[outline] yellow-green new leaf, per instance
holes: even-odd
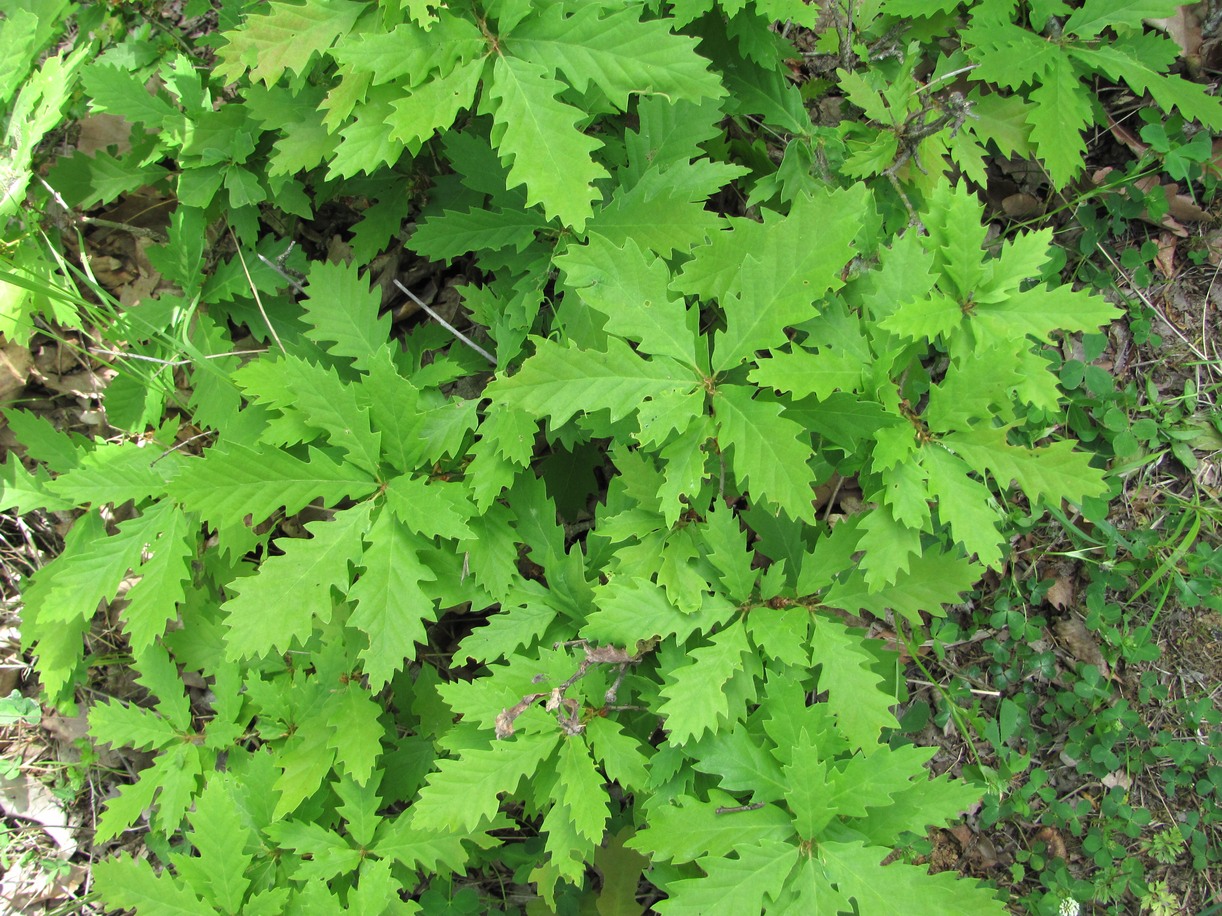
[[[238,29],[222,34],[229,42],[218,51],[220,62],[215,72],[226,81],[235,81],[249,71],[251,81],[260,80],[270,87],[287,71],[300,75],[314,54],[328,50],[340,36],[349,33],[365,6],[353,0],[306,0],[305,4],[280,2],[271,3],[266,14],[248,17]]]
[[[171,496],[176,498],[190,511],[196,511],[215,527],[240,525],[248,516],[251,524],[260,524],[281,507],[291,516],[319,496],[331,505],[345,498],[361,498],[373,492],[378,484],[369,474],[352,464],[335,462],[316,449],[310,448],[308,460],[302,460],[280,449],[268,448],[253,449],[242,445],[230,444],[209,450],[203,458],[186,461],[181,471],[168,487]]]
[[[1003,488],[1014,482],[1033,500],[1056,506],[1063,500],[1079,503],[1089,497],[1101,497],[1109,491],[1102,470],[1090,466],[1090,454],[1075,451],[1075,442],[1067,440],[1038,448],[1027,448],[1008,444],[1005,428],[980,428],[947,434],[940,441],[978,473],[990,473]]]
[[[393,114],[387,122],[391,137],[410,149],[416,149],[438,131],[450,127],[460,111],[471,106],[475,98],[485,67],[485,60],[480,58],[462,64],[445,77],[438,77],[410,91],[391,103]]]
[[[209,780],[195,801],[194,810],[187,816],[191,826],[189,837],[198,854],[188,861],[193,865],[198,864],[198,870],[192,869],[195,887],[207,887],[220,910],[228,914],[242,913],[242,904],[251,879],[245,874],[254,856],[245,849],[254,837],[252,829],[242,816],[228,780],[215,777]],[[187,870],[180,863],[179,872]]]
[[[665,725],[671,743],[683,744],[692,738],[699,738],[705,731],[717,729],[719,718],[729,714],[729,700],[723,688],[740,667],[743,654],[749,650],[744,627],[736,622],[714,634],[710,645],[692,650],[689,654],[692,661],[670,674],[660,692],[664,700],[657,713],[665,717]]]
[[[215,916],[217,910],[213,904],[203,902],[177,878],[172,876],[168,871],[156,872],[148,860],[122,856],[107,859],[94,865],[92,871],[96,888],[103,900],[114,903],[124,909],[134,908],[139,912],[163,914],[167,916]]]
[[[333,356],[350,358],[358,368],[368,370],[388,341],[390,333],[390,315],[379,316],[381,305],[381,292],[371,290],[368,280],[361,278],[355,265],[317,261],[311,265],[303,299],[304,319],[310,327],[305,336],[318,343]]]
[[[607,792],[604,787],[605,780],[599,771],[592,757],[586,740],[580,736],[569,736],[562,742],[557,758],[557,801],[565,806],[571,818],[573,829],[588,845],[585,854],[592,857],[594,848],[601,844],[609,813]]]
[[[763,842],[783,842],[794,835],[791,815],[775,805],[734,812],[743,816],[730,818],[716,811],[718,805],[733,806],[737,804],[735,797],[718,790],[711,790],[707,804],[689,796],[680,796],[671,804],[657,807],[651,810],[647,826],[624,844],[647,855],[679,864],[694,861],[704,856],[726,856],[740,846]]]
[[[902,615],[915,625],[922,625],[921,611],[938,616],[944,615],[944,605],[957,602],[981,578],[982,568],[955,553],[940,553],[927,550],[921,555],[911,559],[908,572],[896,576],[894,583],[880,588],[870,588],[859,570],[852,571],[843,582],[833,585],[822,599],[826,605],[855,613],[866,609],[880,618],[888,611]]]
[[[705,59],[695,54],[696,40],[674,32],[666,20],[640,21],[640,11],[628,6],[604,15],[606,8],[590,3],[571,10],[559,4],[522,22],[504,41],[508,52],[528,59],[551,70],[558,69],[581,92],[591,83],[597,85],[620,111],[627,110],[630,94],[658,94],[691,101],[725,96],[725,90]]]
[[[864,647],[860,638],[853,634],[839,619],[821,614],[816,618],[811,645],[811,664],[821,666],[818,684],[819,690],[828,692],[827,705],[836,716],[839,728],[852,745],[867,756],[880,748],[879,739],[884,729],[897,727],[898,721],[891,711],[897,699],[883,691],[883,678],[873,670],[878,660]]]
[[[1067,57],[1062,56],[1055,59],[1040,85],[1031,91],[1030,97],[1033,107],[1028,118],[1031,128],[1030,138],[1046,165],[1054,186],[1062,189],[1082,168],[1087,146],[1081,132],[1091,123],[1092,114],[1087,91],[1080,83],[1078,75]]]
[[[606,317],[606,331],[638,343],[647,354],[670,357],[690,366],[696,366],[695,345],[697,333],[684,302],[669,291],[670,272],[664,261],[646,253],[630,238],[617,245],[598,234],[591,234],[587,245],[571,245],[554,263],[564,271],[566,288],[575,292],[585,304]]]
[[[927,475],[929,492],[934,498],[939,519],[950,527],[953,539],[961,544],[969,557],[975,554],[981,564],[986,567],[999,568],[1002,561],[1004,537],[998,530],[998,522],[1002,520],[991,493],[985,484],[970,477],[972,470],[958,458],[934,443],[920,451],[920,462]]]
[[[327,721],[332,733],[327,745],[335,752],[335,760],[358,785],[365,785],[372,774],[382,750],[381,741],[385,731],[379,720],[382,709],[359,682],[350,680],[328,698],[326,707]]]

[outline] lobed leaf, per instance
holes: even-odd
[[[731,465],[739,482],[751,489],[753,496],[769,501],[782,509],[792,518],[811,522],[815,520],[813,500],[814,475],[808,464],[813,455],[809,435],[801,424],[785,417],[780,404],[752,397],[752,390],[741,386],[721,385],[713,402],[721,446],[733,449]]]
[[[373,492],[378,484],[367,473],[350,464],[337,463],[317,449],[309,448],[305,461],[279,449],[229,444],[211,448],[203,458],[185,461],[182,469],[168,487],[169,493],[189,511],[195,511],[216,527],[240,525],[248,518],[251,525],[261,523],[282,507],[288,515],[296,513],[313,500],[321,498],[328,503],[336,503],[345,498],[361,498]]]
[[[1000,916],[1008,911],[991,889],[948,872],[931,875],[926,869],[898,862],[885,866],[881,864],[890,851],[885,848],[871,847],[859,842],[825,842],[819,846],[819,858],[828,876],[843,895],[853,898],[862,912],[887,912],[898,898],[904,900],[906,911],[914,916]]]
[[[378,690],[385,685],[407,660],[415,656],[417,643],[427,643],[424,622],[436,616],[434,599],[425,589],[425,584],[435,579],[436,574],[419,559],[419,550],[423,545],[393,513],[383,509],[376,516],[364,535],[368,543],[359,559],[363,572],[348,590],[348,596],[356,605],[348,623],[366,634],[369,644],[358,652],[371,685]]]
[[[646,399],[696,388],[695,372],[670,358],[661,356],[646,360],[636,354],[621,340],[610,338],[605,352],[585,351],[573,345],[566,346],[547,339],[537,339],[535,354],[525,362],[515,375],[497,378],[485,391],[485,395],[540,418],[547,417],[554,428],[562,425],[579,412],[591,413],[607,409],[613,422],[633,413]]]
[[[795,844],[772,841],[761,841],[756,844],[738,846],[735,857],[705,857],[696,863],[707,873],[702,878],[687,878],[669,883],[666,888],[670,896],[656,905],[657,912],[666,916],[674,914],[690,914],[694,916],[714,916],[761,912],[767,909],[766,900],[780,896],[784,883],[799,862],[799,849]]]
[[[316,619],[323,624],[330,620],[335,605],[334,588],[341,596],[348,591],[351,580],[348,563],[360,561],[363,535],[368,526],[371,505],[367,503],[337,513],[331,520],[315,522],[305,526],[312,536],[308,539],[281,537],[275,543],[281,554],[270,557],[261,564],[258,574],[235,580],[226,589],[233,595],[222,605],[227,629],[227,657],[231,660],[256,657],[274,649],[285,653],[295,642],[304,642],[311,632]]]
[[[543,13],[526,19],[502,39],[507,51],[551,70],[559,70],[580,92],[593,82],[618,109],[625,112],[630,94],[659,95],[693,102],[721,98],[726,92],[706,61],[695,53],[696,40],[676,33],[665,19],[641,21],[640,12],[630,7],[609,11],[596,4],[578,6],[574,12],[560,5],[544,8]]]
[[[584,134],[578,125],[584,117],[580,111],[557,98],[564,85],[549,76],[544,65],[508,56],[500,56],[495,61],[488,96],[495,102],[493,140],[502,160],[509,166],[509,188],[525,185],[527,205],[541,204],[548,219],[558,218],[562,225],[580,230],[593,213],[593,202],[599,195],[593,184],[608,173],[592,156],[603,143]]]
[[[499,804],[498,794],[514,790],[524,776],[540,777],[539,770],[553,753],[560,736],[558,730],[547,733],[521,733],[510,740],[500,741],[489,747],[465,751],[459,758],[443,760],[437,772],[431,774],[415,806],[413,824],[423,830],[442,830],[473,831],[494,818]]]
[[[272,86],[286,71],[300,76],[313,56],[328,50],[339,37],[351,31],[364,6],[354,0],[305,0],[301,3],[278,2],[268,4],[267,13],[248,17],[238,29],[224,33],[227,43],[218,50],[219,63],[216,73],[227,81],[237,80],[249,71],[250,78]]]
[[[850,216],[867,208],[869,195],[864,185],[858,184],[849,189],[800,196],[786,218],[767,225],[745,259],[737,282],[730,289],[738,295],[723,304],[727,315],[727,330],[719,336],[714,348],[713,369],[720,371],[731,369],[758,350],[780,346],[786,341],[785,329],[817,315],[814,303],[825,293],[842,285],[840,272],[852,255],[851,244],[862,226],[858,218]]]
[[[660,693],[664,700],[657,712],[665,718],[665,725],[671,742],[681,744],[693,738],[699,738],[705,731],[716,730],[720,718],[729,715],[729,700],[723,689],[739,667],[742,656],[749,650],[744,627],[738,622],[721,629],[711,637],[709,645],[688,652],[692,662],[668,674]]]
[[[311,326],[304,336],[321,344],[331,355],[351,359],[358,368],[367,369],[388,341],[390,333],[390,315],[379,317],[381,302],[380,293],[371,290],[367,281],[361,280],[355,265],[317,261],[311,265],[305,288],[305,297],[301,303],[304,310],[303,318]]]

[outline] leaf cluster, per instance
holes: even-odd
[[[161,370],[116,380],[105,397],[108,421],[131,436],[84,441],[19,410],[7,414],[35,468],[9,455],[0,503],[23,510],[82,508],[61,555],[28,583],[22,630],[50,699],[68,705],[86,670],[82,641],[99,607],[115,606],[150,704],[99,703],[90,713],[96,740],[148,750],[155,762],[109,803],[98,827],[102,842],[146,821],[160,863],[120,856],[99,865],[96,884],[108,903],[155,912],[413,911],[453,873],[511,873],[555,907],[574,905],[613,858],[632,889],[644,876],[665,895],[658,912],[881,912],[901,893],[915,912],[1003,912],[990,889],[887,857],[906,837],[956,817],[981,791],[925,770],[931,753],[898,740],[893,707],[904,698],[896,650],[866,636],[869,619],[915,633],[1007,556],[1011,518],[1106,495],[1105,474],[1068,440],[1048,441],[1064,399],[1044,349],[1061,334],[1097,330],[1118,310],[1052,276],[1048,231],[990,240],[983,208],[964,181],[898,175],[866,133],[815,128],[785,65],[794,52],[772,23],[820,24],[804,2],[389,3],[276,0],[224,21],[212,76],[178,52],[153,61],[114,52],[81,70],[90,107],[133,124],[131,150],[60,159],[48,176],[71,204],[85,207],[154,181],[173,191],[178,207],[149,261],[178,288],[113,313],[102,332]],[[438,262],[473,261],[462,297],[481,347],[468,349],[431,321],[398,334],[365,265],[393,243]],[[353,264],[288,252],[275,227],[358,193],[370,203],[352,233]],[[911,114],[881,69],[841,73],[845,95],[874,121],[908,125]],[[1035,70],[1041,88],[1079,79],[1102,59],[1089,3],[1066,24],[1075,63]],[[928,130],[920,160],[962,164],[951,119]],[[236,246],[226,260],[206,244],[224,222]],[[1001,22],[985,1],[970,7],[971,29]],[[203,710],[183,687],[186,674],[210,686]],[[1031,126],[1024,148],[1059,163]],[[831,495],[847,484],[862,494],[852,511]],[[878,29],[905,12],[895,0],[882,4]],[[778,133],[788,139],[778,164],[767,149]],[[253,357],[236,343],[245,334],[263,345]]]

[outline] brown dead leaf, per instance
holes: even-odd
[[[1132,778],[1128,773],[1122,770],[1118,770],[1104,776],[1101,780],[1102,785],[1109,789],[1119,787],[1126,791],[1130,789],[1132,785]]]
[[[1202,43],[1202,20],[1201,13],[1205,10],[1206,4],[1201,2],[1184,6],[1171,16],[1159,18],[1145,18],[1146,23],[1165,32],[1179,47],[1185,58],[1195,57],[1199,55]]]
[[[1194,201],[1191,196],[1181,193],[1176,183],[1162,183],[1154,176],[1148,176],[1133,182],[1133,186],[1147,193],[1160,186],[1166,195],[1168,211],[1161,219],[1156,220],[1145,210],[1140,215],[1140,219],[1170,231],[1177,237],[1184,238],[1188,237],[1188,231],[1182,223],[1204,222],[1210,219],[1209,214]],[[1097,186],[1101,185],[1113,169],[1108,167],[1095,171],[1091,176],[1091,181]]]
[[[1067,576],[1058,576],[1045,594],[1045,599],[1050,605],[1059,610],[1065,610],[1073,605],[1075,590],[1072,580]]]
[[[1031,194],[1024,191],[1006,196],[1001,203],[1002,210],[1010,217],[1014,219],[1025,219],[1041,214],[1043,209],[1040,199]]]
[[[962,850],[966,851],[973,841],[973,834],[971,828],[964,824],[959,824],[949,829],[949,831],[959,844]]]
[[[36,355],[31,375],[42,386],[56,393],[91,399],[99,398],[110,378],[115,374],[113,370],[103,369],[96,371],[82,364],[67,345],[45,347]]]
[[[54,739],[66,743],[72,743],[88,736],[88,725],[87,718],[84,714],[68,717],[57,714],[49,714],[42,717],[41,725]]]
[[[76,825],[72,824],[64,807],[46,786],[24,773],[19,773],[15,778],[0,774],[0,806],[9,816],[39,824],[60,849],[60,853],[65,860],[69,858],[77,851],[77,843],[73,836]]]
[[[1045,844],[1045,848],[1049,857],[1064,860],[1068,858],[1067,849],[1064,840],[1056,829],[1046,825],[1036,832],[1034,840]]]
[[[1222,262],[1222,230],[1212,230],[1203,237],[1209,263],[1214,266],[1219,266]]]
[[[1175,267],[1174,263],[1177,243],[1177,239],[1172,233],[1164,232],[1159,234],[1158,245],[1158,252],[1155,258],[1155,266],[1162,275],[1169,279],[1173,277],[1175,272]]]
[[[1198,486],[1202,487],[1215,500],[1222,498],[1222,462],[1209,458],[1203,458],[1194,473],[1194,478]]]
[[[1196,202],[1191,196],[1179,192],[1176,185],[1164,185],[1168,190],[1168,201],[1169,213],[1177,220],[1188,223],[1209,221],[1211,217],[1209,213]]]
[[[1222,138],[1218,138],[1213,141],[1211,151],[1211,161],[1203,164],[1203,168],[1214,175],[1215,177],[1222,176]]]
[[[1075,616],[1070,616],[1057,621],[1053,627],[1056,637],[1073,658],[1084,663],[1093,665],[1106,674],[1108,668],[1097,641],[1081,620]]]
[[[146,298],[151,298],[162,279],[159,273],[139,276],[119,288],[117,296],[122,304],[129,307],[136,305]]]
[[[978,868],[982,870],[990,870],[1000,865],[1000,858],[996,846],[989,837],[979,833],[976,839],[976,843],[970,856]]]
[[[329,239],[327,247],[326,260],[332,263],[352,263],[354,256],[351,245],[340,236],[336,234]]]
[[[1191,222],[1201,222],[1209,220],[1209,214],[1194,201],[1191,196],[1181,193],[1177,184],[1169,182],[1161,184],[1155,176],[1148,176],[1134,182],[1135,186],[1148,193],[1156,187],[1161,187],[1166,195],[1169,215],[1174,221]],[[1156,222],[1144,213],[1142,218],[1150,222]],[[1164,217],[1163,225],[1167,224],[1167,217]],[[1174,231],[1174,227],[1168,226]]]
[[[37,856],[27,858],[23,857],[6,870],[0,882],[0,900],[4,900],[8,913],[29,913],[42,912],[44,907],[75,897],[89,872],[87,865],[73,863],[65,869],[49,869],[41,867]]]
[[[123,118],[114,114],[96,113],[84,117],[80,122],[80,132],[77,142],[77,148],[82,154],[93,157],[98,150],[106,150],[113,146],[119,155],[131,150],[130,138],[132,125]]]
[[[13,343],[6,343],[0,350],[0,404],[12,400],[26,385],[33,362],[32,354],[26,347]]]
[[[1121,123],[1112,118],[1109,113],[1108,118],[1110,131],[1117,140],[1124,145],[1139,159],[1148,152],[1149,148],[1136,134]]]

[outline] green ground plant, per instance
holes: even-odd
[[[174,288],[129,306],[91,304],[49,221],[17,223],[2,279],[20,293],[2,311],[12,337],[67,318],[128,354],[103,403],[114,436],[89,440],[16,408],[5,412],[30,461],[7,456],[0,506],[81,512],[59,556],[25,583],[21,628],[49,704],[70,708],[96,659],[83,650],[98,607],[114,602],[146,702],[100,701],[88,711],[94,740],[150,753],[154,763],[109,801],[97,825],[97,847],[140,829],[152,859],[118,854],[94,867],[101,901],[147,913],[480,912],[514,908],[503,888],[527,885],[553,911],[641,912],[640,886],[656,913],[885,912],[901,896],[913,914],[1005,912],[994,888],[910,861],[916,839],[985,798],[986,822],[1009,804],[1044,804],[1036,779],[1016,797],[926,769],[935,751],[905,741],[894,707],[908,698],[898,654],[862,627],[884,618],[911,641],[1008,559],[1011,534],[1068,505],[1107,506],[1106,460],[1057,431],[1078,387],[1054,345],[1066,335],[1093,335],[1123,312],[1093,292],[1062,282],[1050,227],[991,238],[984,208],[970,188],[990,153],[1038,156],[1058,190],[1081,171],[1092,79],[1111,78],[1208,127],[1222,127],[1222,108],[1193,83],[1164,74],[1175,56],[1140,24],[1177,3],[871,3],[819,9],[796,0],[405,3],[225,3],[204,50],[103,6],[59,4],[76,18],[75,49],[44,57],[55,39],[10,15],[9,127],[38,96],[40,139],[70,110],[120,115],[133,127],[128,148],[63,156],[33,183],[33,144],[17,163],[35,201],[84,209],[149,185],[173,195],[176,209],[148,260]],[[463,270],[472,337],[429,319],[397,333],[367,266],[390,245]],[[1106,873],[1095,894],[1161,893],[1125,868],[1124,849],[1141,840],[1168,857],[1176,837],[1143,833],[1142,810],[1108,794],[1109,819],[1086,826],[1082,843]],[[1098,671],[1085,670],[1057,713],[1086,717],[1065,752],[1114,773],[1132,710],[1105,702]],[[806,96],[838,88],[861,116],[816,126],[786,63],[801,56],[785,36],[801,26],[834,65]],[[351,229],[352,262],[334,263],[295,244],[297,229],[355,198],[367,204]],[[1020,691],[983,730],[1000,750],[1031,727],[1036,709]],[[1200,165],[1178,140],[1151,138],[1165,169]],[[861,511],[834,514],[828,494],[849,480],[861,488]],[[1125,417],[1149,408],[1098,385],[1089,391]],[[999,677],[1021,685],[1026,664],[995,654]],[[1105,577],[1090,625],[1110,635]],[[1000,69],[1019,49],[1033,53],[1018,81]],[[1116,651],[1141,657],[1140,635],[1125,632]],[[1132,434],[1140,451],[1175,427]],[[187,690],[185,675],[209,685],[204,702]],[[1152,735],[1153,759],[1180,750]]]

